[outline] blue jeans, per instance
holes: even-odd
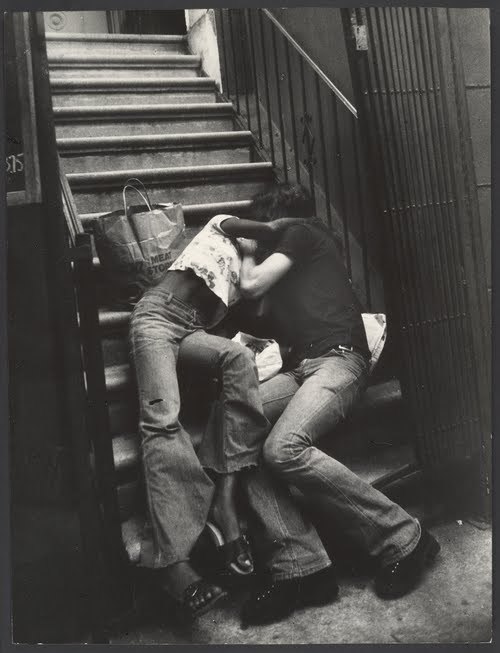
[[[248,349],[227,339],[205,334],[202,318],[197,311],[160,287],[154,287],[146,292],[136,306],[131,318],[130,343],[137,383],[139,402],[139,426],[146,493],[153,538],[144,540],[141,555],[141,565],[151,567],[164,567],[187,559],[204,527],[213,496],[213,484],[203,467],[222,473],[230,473],[256,465],[269,425],[263,413],[253,355]],[[219,440],[211,446],[202,447],[198,456],[188,433],[179,422],[180,399],[176,368],[180,342],[188,335],[200,349],[207,348],[218,352],[222,375],[222,396],[223,428],[214,436]]]
[[[314,446],[323,436],[335,437],[334,427],[349,414],[367,383],[368,369],[366,360],[358,353],[333,350],[326,355],[313,359],[305,359],[292,371],[280,374],[262,384],[260,388],[265,414],[274,425],[264,445],[264,460],[270,471],[287,484],[295,486],[309,499],[324,507],[342,528],[340,536],[347,532],[356,539],[368,553],[376,557],[383,566],[393,563],[411,552],[418,542],[421,532],[419,523],[400,507],[333,458]],[[276,519],[272,515],[268,520]]]

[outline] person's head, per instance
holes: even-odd
[[[285,217],[295,217],[306,218],[314,216],[314,202],[308,190],[299,184],[282,183],[274,185],[270,188],[254,196],[252,202],[251,215],[256,219],[264,221]]]

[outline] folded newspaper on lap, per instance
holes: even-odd
[[[265,381],[273,377],[280,371],[283,364],[279,346],[275,340],[263,339],[257,338],[248,334],[238,332],[232,340],[241,344],[247,347],[254,353],[258,374],[259,382]]]

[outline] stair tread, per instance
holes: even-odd
[[[50,82],[52,88],[71,88],[75,87],[82,88],[94,87],[99,88],[119,87],[120,88],[130,86],[158,87],[166,89],[165,87],[180,88],[187,86],[192,87],[213,87],[215,84],[215,79],[208,77],[158,77],[147,79],[130,74],[130,77],[123,77],[119,79],[110,79],[95,77],[81,76],[77,76],[69,78],[60,78],[51,75]]]
[[[121,64],[126,64],[137,65],[146,64],[155,66],[163,64],[179,64],[191,66],[198,66],[201,62],[201,57],[197,55],[189,54],[170,53],[160,54],[140,54],[136,53],[132,54],[125,53],[121,54],[86,54],[60,53],[54,54],[48,53],[48,65],[59,64],[83,64],[87,65],[100,64],[106,65]]]
[[[187,40],[186,35],[159,35],[137,34],[118,34],[96,33],[66,32],[64,33],[46,32],[45,36],[47,41],[94,41],[117,42],[151,42],[182,43]]]
[[[190,113],[219,114],[233,114],[233,105],[230,103],[188,103],[180,105],[178,104],[138,104],[116,105],[100,105],[60,107],[53,107],[54,118],[75,117],[86,116],[93,117],[101,115],[130,114],[167,114],[185,115]]]
[[[185,166],[144,169],[145,168],[79,173],[68,173],[66,176],[70,184],[83,184],[95,181],[121,181],[125,178],[132,177],[141,177],[142,181],[159,178],[164,179],[170,177],[176,178],[188,176],[198,177],[205,175],[214,175],[226,173],[237,173],[263,171],[267,172],[273,169],[272,163],[268,162],[254,162],[250,163],[232,163],[192,166]]]
[[[69,137],[61,137],[57,139],[57,147],[63,149],[69,149],[81,147],[85,148],[89,148],[100,146],[115,146],[119,145],[125,147],[129,146],[146,145],[193,144],[207,142],[219,142],[223,141],[238,142],[247,142],[251,140],[252,135],[250,131],[223,131],[221,132],[193,132],[174,134],[124,135],[114,136],[80,137],[73,138]]]

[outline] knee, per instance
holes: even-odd
[[[263,458],[266,465],[272,472],[278,475],[285,474],[294,469],[295,462],[297,458],[303,450],[303,447],[298,444],[291,443],[271,435],[265,442],[263,448]]]
[[[242,369],[255,369],[255,357],[253,353],[249,348],[237,343],[228,340],[228,345],[222,360],[223,367],[232,367],[236,365]]]

